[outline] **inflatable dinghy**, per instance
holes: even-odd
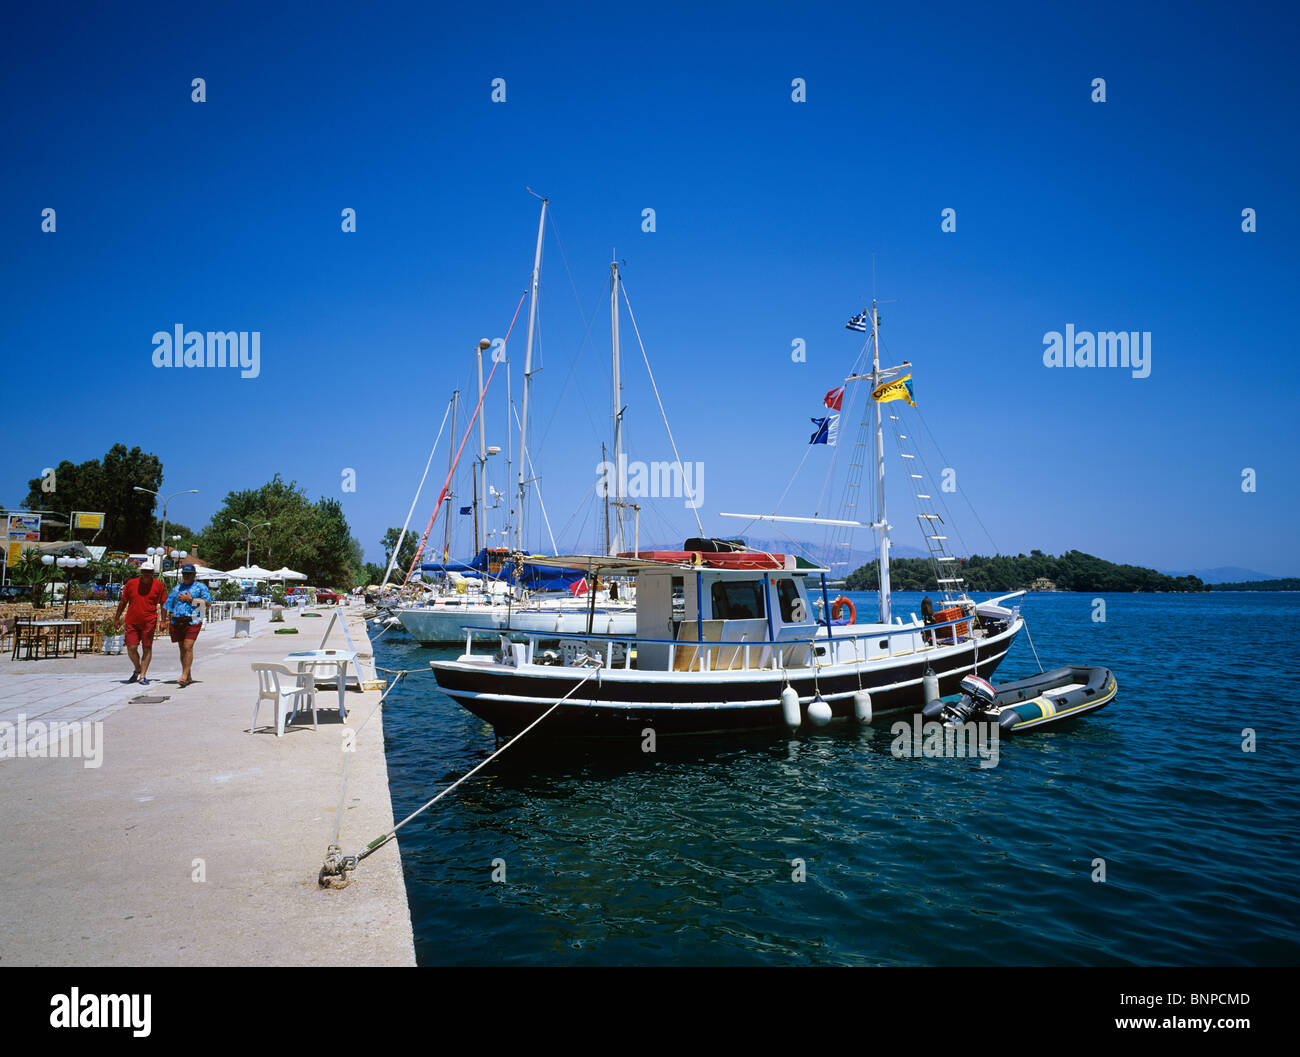
[[[994,686],[978,676],[968,675],[960,682],[961,695],[958,700],[937,700],[925,705],[923,718],[958,725],[970,721],[993,721],[998,723],[1003,735],[1054,726],[1105,706],[1117,694],[1117,682],[1109,669],[1098,666],[1071,666],[1057,669],[1026,679]]]

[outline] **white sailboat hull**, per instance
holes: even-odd
[[[410,607],[399,609],[397,615],[406,631],[423,645],[465,642],[467,628],[501,632],[515,632],[560,637],[587,633],[589,616],[592,634],[632,637],[636,630],[636,610],[632,604],[597,604],[593,615],[586,605],[578,601],[519,606],[499,604],[441,604],[425,607]]]

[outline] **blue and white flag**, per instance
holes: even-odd
[[[832,446],[836,445],[840,415],[836,414],[823,418],[816,418],[810,419],[816,428],[810,439],[810,444],[826,444]]]
[[[470,506],[464,506],[460,507],[460,515],[468,515],[472,513],[472,505]]]
[[[868,329],[867,314],[865,309],[860,313],[851,318],[846,324],[846,329],[864,332]]]

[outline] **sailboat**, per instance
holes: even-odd
[[[398,606],[393,611],[403,627],[423,646],[462,641],[468,629],[513,635],[530,634],[548,639],[578,633],[632,634],[635,630],[635,600],[629,590],[620,599],[615,590],[586,580],[579,571],[567,569],[572,575],[556,576],[565,566],[540,565],[523,555],[525,502],[531,467],[527,444],[538,289],[548,200],[543,197],[529,291],[530,298],[520,419],[520,449],[513,547],[477,548],[478,524],[489,489],[486,480],[487,458],[497,450],[486,446],[482,405],[484,392],[482,356],[487,344],[480,342],[477,359],[479,450],[474,471],[475,559],[469,563],[423,563],[422,573],[443,577],[444,589],[416,604]],[[621,431],[617,294],[617,264],[611,275],[612,347],[614,366],[615,448],[621,451]],[[451,508],[448,504],[444,557],[449,549]],[[618,508],[619,546],[622,540],[622,508]],[[452,460],[448,475],[449,481],[456,462]],[[483,480],[482,496],[477,484]]]
[[[889,574],[890,530],[886,508],[882,400],[912,366],[881,368],[877,302],[871,304],[871,369],[845,378],[845,385],[869,385],[874,409],[877,503],[874,522],[772,515],[725,515],[755,520],[874,529],[879,539],[879,619],[863,624],[837,619],[828,586],[829,567],[794,554],[770,553],[720,539],[694,538],[681,551],[529,558],[531,562],[585,570],[586,576],[635,576],[637,591],[635,634],[586,633],[567,636],[554,651],[532,636],[485,650],[467,633],[465,653],[455,660],[430,662],[439,686],[455,701],[493,725],[498,736],[510,736],[538,723],[534,736],[641,738],[648,727],[660,734],[698,734],[799,727],[919,711],[928,701],[955,692],[966,675],[990,676],[1025,626],[1013,593],[978,603],[967,596],[959,574],[939,575],[944,601],[938,612],[905,621],[893,615]],[[931,553],[955,562],[942,546],[944,533],[931,528]],[[920,522],[934,526],[937,514]]]

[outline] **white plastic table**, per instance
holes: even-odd
[[[355,651],[328,649],[293,652],[285,658],[285,663],[290,666],[298,664],[297,672],[301,672],[323,666],[333,666],[337,674],[338,698],[341,719],[346,722],[346,708],[345,701],[347,670],[348,665],[356,661],[357,655]]]

